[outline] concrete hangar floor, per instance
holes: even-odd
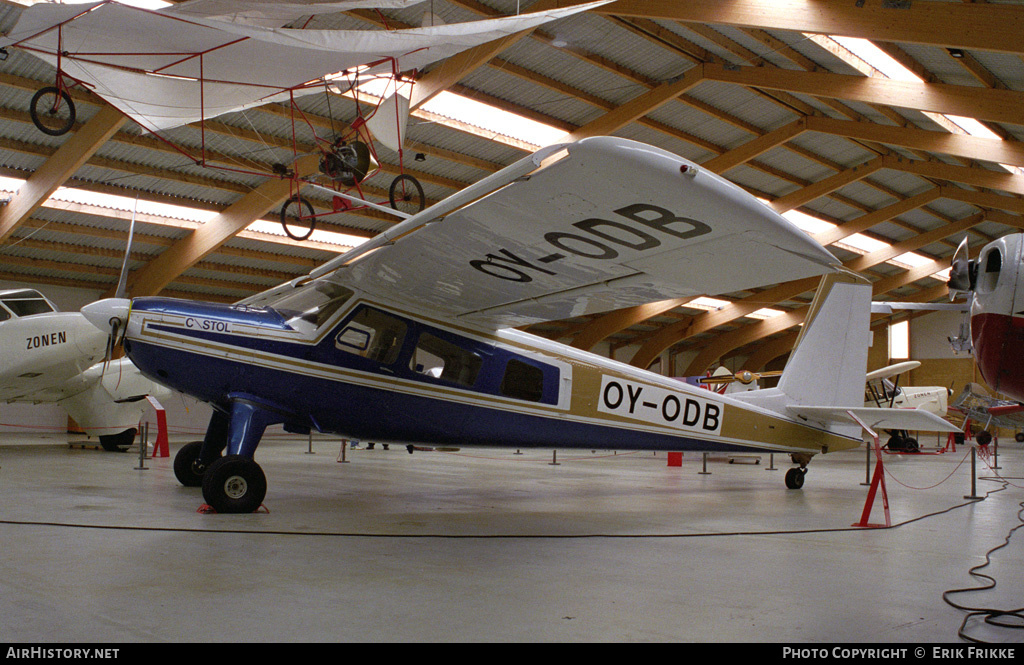
[[[270,482],[264,510],[250,515],[202,514],[200,490],[179,486],[171,462],[182,441],[171,440],[170,457],[140,460],[136,447],[123,455],[69,444],[66,434],[0,437],[0,614],[5,642],[32,642],[548,642],[663,641],[808,643],[955,643],[967,612],[944,602],[943,593],[990,584],[969,574],[995,548],[985,572],[997,581],[993,589],[950,596],[961,606],[1004,609],[1019,608],[1024,584],[1024,544],[1014,534],[1024,502],[1024,450],[1012,442],[1000,448],[995,470],[979,459],[973,495],[969,448],[932,455],[884,456],[892,528],[857,528],[867,495],[868,464],[864,450],[815,458],[802,491],[786,490],[781,476],[790,465],[785,455],[728,458],[686,454],[680,466],[669,466],[664,453],[475,449],[407,451],[401,446],[350,449],[339,463],[340,440],[324,437],[264,441],[257,454]],[[966,628],[973,638],[993,642],[1020,641],[1020,633],[971,620]],[[869,522],[886,519],[878,498]]]

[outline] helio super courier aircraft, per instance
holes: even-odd
[[[814,455],[860,446],[863,426],[935,431],[956,429],[927,411],[864,407],[864,385],[869,337],[870,284],[861,277],[838,269],[838,260],[796,227],[734,185],[695,164],[658,148],[614,137],[595,137],[542,149],[417,214],[302,277],[233,305],[150,297],[103,300],[82,310],[100,329],[124,330],[123,349],[145,375],[214,406],[204,441],[187,444],[175,455],[175,474],[184,485],[201,486],[206,503],[219,512],[252,512],[266,495],[266,477],[254,457],[265,427],[279,423],[291,432],[321,431],[377,441],[527,447],[726,451],[756,450],[790,453],[797,466],[786,475],[789,488],[801,487],[807,463]],[[818,274],[825,275],[792,355],[777,387],[725,396],[522,332],[515,327],[693,294],[720,293]]]

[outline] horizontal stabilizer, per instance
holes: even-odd
[[[857,419],[873,429],[895,429],[917,431],[956,432],[962,431],[949,422],[932,413],[922,409],[909,409],[878,407],[848,407],[787,405],[787,410],[801,418],[826,424],[859,424]]]
[[[940,311],[944,310],[961,311],[966,311],[970,309],[970,302],[944,303],[891,302],[875,301],[871,303],[871,312],[877,314],[891,314],[895,311],[905,310],[926,311]]]

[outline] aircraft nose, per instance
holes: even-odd
[[[110,333],[112,320],[118,320],[122,325],[127,322],[131,300],[123,298],[108,298],[85,305],[80,311],[87,320],[105,333]]]

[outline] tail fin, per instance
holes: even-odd
[[[920,409],[865,408],[864,397],[870,329],[869,323],[872,289],[870,282],[852,273],[839,271],[823,277],[777,388],[738,394],[734,398],[764,406],[804,420],[818,422],[833,433],[859,439],[862,427],[932,431],[957,431],[956,427],[934,414]]]
[[[870,330],[869,323],[872,290],[870,282],[855,274],[846,271],[827,274],[823,277],[778,385],[790,405],[804,405],[852,407],[863,406]]]

